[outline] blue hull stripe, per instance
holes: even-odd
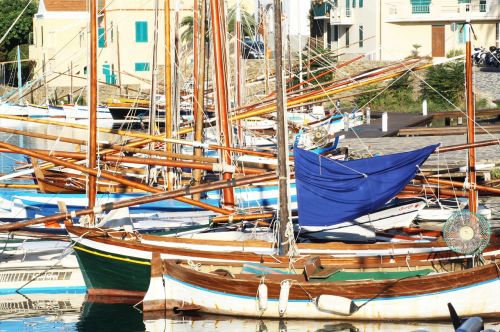
[[[82,294],[86,293],[87,289],[85,286],[81,286],[59,287],[56,286],[52,287],[44,287],[24,288],[19,290],[16,288],[12,288],[0,289],[0,295],[6,295],[19,293],[24,294],[63,294],[67,293],[76,294]]]
[[[390,301],[424,297],[425,296],[433,296],[441,294],[449,293],[491,283],[500,281],[500,278],[494,278],[496,279],[489,280],[482,282],[470,285],[442,291],[432,293],[416,295],[406,296],[402,296],[387,298],[383,298],[381,297],[373,299],[356,299],[352,301],[359,303],[363,303],[369,300],[374,301]],[[181,281],[172,277],[168,275],[163,275],[164,279],[165,278],[184,285],[188,287],[194,288],[202,291],[220,295],[250,300],[255,300],[255,296],[251,296],[237,295],[208,289],[195,285]],[[304,303],[311,302],[310,300],[289,300],[288,302]],[[268,298],[268,301],[274,302],[278,302],[279,299]]]

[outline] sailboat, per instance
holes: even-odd
[[[484,317],[497,317],[499,313],[500,299],[497,295],[500,290],[500,271],[497,264],[493,263],[466,270],[446,273],[430,273],[423,270],[395,271],[383,269],[372,271],[354,271],[349,274],[347,269],[337,266],[320,265],[310,262],[302,268],[280,269],[247,263],[239,264],[208,264],[200,262],[185,263],[181,261],[169,260],[161,261],[158,255],[153,257],[151,284],[143,302],[143,310],[148,311],[175,310],[191,312],[198,311],[206,313],[238,316],[276,318],[367,320],[413,320],[444,319],[449,316],[447,304],[452,303],[463,315],[480,315]]]

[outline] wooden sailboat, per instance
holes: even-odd
[[[318,260],[311,261],[302,268],[294,268],[293,270],[268,268],[262,265],[242,264],[213,264],[195,263],[188,264],[171,260],[160,261],[158,256],[153,259],[151,284],[143,303],[143,310],[150,311],[175,309],[227,315],[278,318],[373,320],[414,320],[443,319],[449,316],[447,304],[451,302],[463,315],[480,315],[484,317],[497,317],[499,313],[500,299],[496,294],[500,291],[500,270],[495,263],[461,271],[425,275],[410,271],[376,276],[368,271],[362,272],[358,271],[342,276],[338,266],[318,265]]]

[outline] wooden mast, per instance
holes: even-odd
[[[173,114],[172,103],[171,60],[171,37],[170,33],[171,29],[170,26],[171,22],[170,17],[170,0],[164,0],[164,17],[165,51],[165,65],[164,69],[165,93],[165,138],[172,138],[172,118]],[[172,189],[171,180],[171,172],[169,169],[167,172],[167,188],[168,190]],[[165,149],[167,153],[172,153],[172,144],[168,142],[165,145]]]
[[[240,108],[242,106],[241,79],[241,46],[242,42],[241,25],[241,5],[240,0],[237,0],[236,7],[235,32],[235,64],[236,96],[236,108]],[[238,140],[239,146],[242,147],[244,137],[243,133],[243,129],[241,125],[241,120],[238,120],[237,124]]]
[[[151,94],[150,99],[149,120],[148,133],[152,135],[156,134],[156,113],[157,109],[156,104],[156,90],[158,66],[157,63],[157,53],[158,31],[158,22],[159,0],[155,0],[154,7],[154,28],[153,51],[153,55],[151,73]],[[146,182],[150,184],[151,178],[151,166],[147,166],[147,171]],[[152,142],[149,149],[154,150],[154,144]]]
[[[89,109],[89,134],[88,157],[88,168],[94,170],[96,169],[97,163],[97,85],[97,0],[91,0],[90,5],[90,70]],[[93,209],[95,205],[96,201],[97,188],[95,175],[89,173],[88,176],[87,192],[88,202],[88,208]],[[91,223],[93,223],[94,218],[91,214]]]
[[[467,113],[467,144],[473,144],[475,140],[475,110],[473,88],[472,65],[471,42],[471,30],[470,19],[468,19],[464,27],[466,39],[466,56],[465,54],[466,62],[465,69],[466,91]],[[477,201],[476,178],[476,173],[475,164],[476,160],[475,147],[468,148],[468,176],[469,188],[468,192],[469,196],[469,208],[470,212],[475,213],[477,212]]]
[[[281,21],[282,17],[281,4],[281,0],[274,0],[274,16],[275,50],[276,96],[277,118],[278,165],[279,183],[279,233],[278,242],[280,255],[286,255],[289,250],[289,244],[287,230],[289,229],[290,217],[289,203],[290,199],[289,181],[290,177],[289,160],[288,139],[284,79],[283,74],[283,55],[282,34]]]
[[[205,81],[205,45],[206,41],[205,37],[206,29],[206,0],[194,0],[194,15],[193,21],[194,33],[193,38],[194,70],[193,74],[194,80],[193,92],[194,96],[193,104],[194,124],[195,128],[194,135],[194,140],[197,142],[201,142],[203,135],[204,107]],[[193,170],[193,180],[195,185],[200,184],[202,175],[202,170]],[[194,147],[193,152],[194,157],[202,157],[203,153],[203,149],[200,147]],[[192,198],[199,200],[201,195],[195,194]]]
[[[218,0],[210,0],[211,6],[211,17],[213,36],[214,51],[217,100],[217,108],[219,116],[219,126],[224,146],[231,147],[231,135],[228,118],[228,96],[226,76],[226,65],[224,36],[221,35],[222,28],[221,24],[225,23],[225,14],[222,6],[222,2]],[[232,188],[224,188],[224,205],[229,206],[234,206],[234,192]],[[223,164],[227,167],[231,167],[231,153],[228,151],[222,153],[222,158]],[[223,171],[223,178],[228,181],[232,180],[232,173]]]

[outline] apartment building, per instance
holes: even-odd
[[[443,57],[452,50],[465,48],[465,36],[462,26],[467,19],[471,20],[476,38],[472,41],[474,46],[499,46],[500,12],[500,0],[315,0],[312,5],[316,27],[322,26],[322,30],[317,28],[315,32],[318,36],[323,38],[325,46],[351,57],[355,55],[368,53],[370,59],[385,60],[394,60],[408,57],[416,48],[421,56]]]

